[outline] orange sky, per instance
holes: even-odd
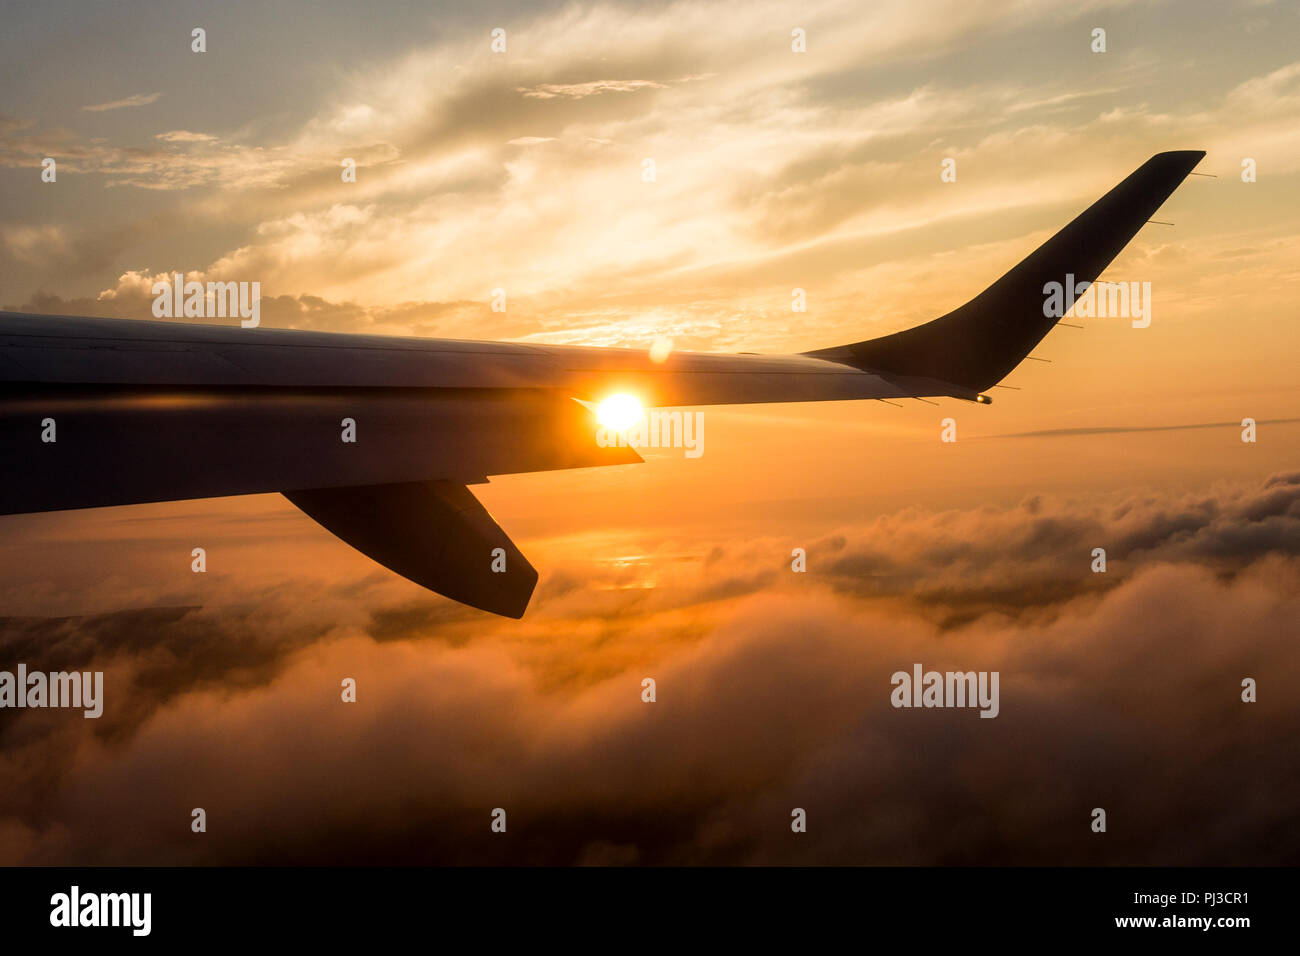
[[[96,8],[64,22],[45,5],[20,15],[0,41],[8,97],[0,112],[0,299],[5,308],[147,319],[155,275],[262,282],[264,326],[583,344],[783,352],[841,344],[919,324],[967,301],[1156,151],[1205,148],[1204,176],[1189,179],[1104,277],[1152,283],[1151,327],[1104,319],[1053,331],[986,408],[950,400],[707,408],[704,455],[648,451],[643,465],[501,477],[474,490],[543,575],[529,615],[515,623],[465,609],[386,572],[273,495],[0,518],[0,662],[94,663],[108,670],[109,712],[99,729],[37,713],[0,724],[0,776],[21,781],[0,799],[0,863],[374,860],[545,862],[1294,862],[1295,758],[1274,748],[1300,730],[1294,645],[1300,533],[1297,519],[1300,88],[1296,6],[1279,3],[695,3],[375,9],[361,30],[351,4],[225,5],[210,12],[208,53],[188,52],[189,14],[142,4],[135,20]],[[917,659],[1004,669],[1006,695],[999,720],[907,722],[886,706],[888,673]],[[1070,814],[1104,800],[1148,824],[1101,847],[1076,840]],[[521,810],[520,844],[480,844],[478,812],[501,801]],[[817,806],[819,831],[805,846],[784,842],[790,805]],[[186,840],[187,810],[206,801],[220,822],[205,845]],[[1235,695],[1243,673],[1269,682],[1258,710],[1243,713]],[[335,686],[341,673],[360,676],[363,707],[340,712]],[[647,672],[660,677],[664,702],[648,713],[637,694]],[[1088,553],[1110,547],[1113,572],[1091,575]],[[45,155],[59,159],[57,184],[38,181]],[[507,27],[508,52],[492,54],[488,30]],[[790,572],[793,547],[808,549],[808,575]],[[208,573],[189,572],[194,546],[208,549]],[[358,160],[357,183],[340,182],[341,158]],[[791,28],[807,29],[808,53],[790,51]],[[1095,26],[1107,28],[1107,53],[1088,50]],[[1239,440],[1245,417],[1260,422],[1257,443]],[[808,312],[790,312],[792,288],[807,290]],[[958,442],[938,440],[946,416],[957,419]],[[1248,771],[1260,800],[1237,804]],[[495,287],[509,292],[505,314],[488,306]],[[946,157],[957,160],[957,182],[938,177]]]

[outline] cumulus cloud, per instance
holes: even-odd
[[[457,330],[479,319],[487,309],[485,303],[468,301],[436,302],[409,301],[386,306],[331,301],[316,295],[263,295],[260,301],[262,324],[268,327],[389,335],[453,336]],[[49,293],[39,293],[25,302],[5,304],[5,310],[50,315],[78,315],[128,319],[156,320],[152,312],[155,282],[174,282],[174,275],[132,269],[120,275],[115,283],[94,297],[65,298]],[[257,272],[242,271],[237,263],[217,263],[211,271],[191,270],[184,272],[186,281],[255,281],[247,278]],[[517,308],[502,332],[522,337],[538,332],[539,320],[526,308]],[[55,244],[62,238],[57,235],[10,235],[0,231],[0,237],[36,251],[39,243]],[[222,319],[207,319],[214,324]]]

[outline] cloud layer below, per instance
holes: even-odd
[[[105,669],[108,706],[99,722],[52,711],[4,713],[0,858],[5,863],[368,862],[545,863],[1297,863],[1300,844],[1292,830],[1300,758],[1288,743],[1300,729],[1300,665],[1293,651],[1300,612],[1300,473],[1186,495],[1113,495],[1084,503],[1034,497],[1013,508],[900,513],[811,542],[807,574],[792,574],[783,542],[673,539],[617,560],[593,560],[581,541],[549,541],[540,593],[523,623],[499,621],[408,588],[359,559],[338,583],[330,566],[277,580],[235,572],[218,580],[204,608],[183,590],[152,595],[172,607],[71,618],[36,615],[4,622],[0,660],[37,667]],[[893,710],[889,675],[916,662],[937,670],[999,670],[1002,715],[990,721],[969,710]],[[294,567],[308,568],[313,548],[267,514],[251,524]],[[491,808],[508,810],[507,835],[489,833]],[[116,573],[129,577],[140,556],[118,549]],[[208,811],[208,833],[189,832],[192,807]],[[1092,547],[1108,548],[1108,572],[1091,573]],[[339,701],[341,678],[357,679],[358,703]],[[790,833],[792,808],[808,811],[808,834]],[[1108,810],[1108,833],[1089,831],[1092,808]],[[1241,680],[1258,680],[1259,703],[1241,702]],[[640,701],[642,678],[657,680],[658,701]],[[148,547],[171,540],[164,525]]]

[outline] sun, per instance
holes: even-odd
[[[618,393],[603,400],[596,409],[596,419],[598,424],[613,431],[621,432],[626,430],[641,419],[643,413],[641,401],[634,396],[626,393]]]

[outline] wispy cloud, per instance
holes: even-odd
[[[647,80],[599,80],[573,84],[541,84],[532,88],[522,87],[517,90],[526,97],[544,99],[563,97],[577,99],[609,92],[632,92],[644,89],[665,89],[665,84]]]
[[[155,135],[155,139],[166,142],[177,143],[202,143],[215,141],[216,137],[208,134],[184,130],[174,130],[161,133]]]
[[[135,94],[121,99],[99,104],[82,106],[82,110],[92,112],[101,112],[149,105],[155,102],[163,95],[160,91],[147,94]]]

